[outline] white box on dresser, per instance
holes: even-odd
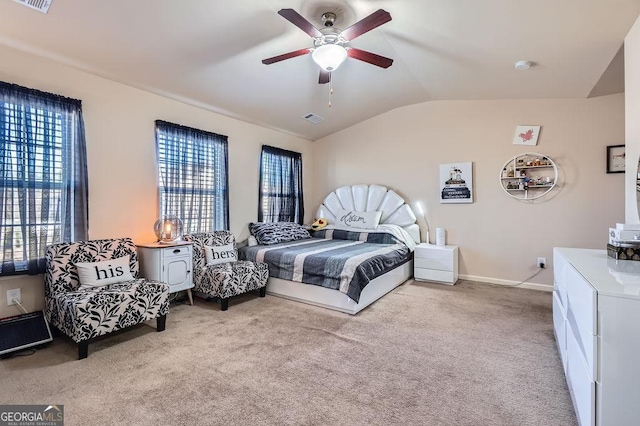
[[[640,424],[640,262],[616,260],[608,257],[605,250],[554,248],[554,275],[553,316],[555,336],[574,406],[580,425],[619,426]]]
[[[414,256],[414,279],[421,281],[431,281],[453,285],[458,280],[458,247],[450,245],[440,246],[426,243],[422,243],[415,247]]]

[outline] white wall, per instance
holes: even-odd
[[[477,279],[519,281],[535,272],[536,257],[546,257],[549,268],[533,279],[533,283],[552,285],[551,260],[554,245],[605,249],[607,228],[624,219],[624,174],[605,174],[606,146],[624,143],[624,96],[620,94],[591,99],[476,101],[436,101],[400,108],[358,124],[313,143],[313,155],[316,160],[314,206],[318,205],[329,192],[342,185],[364,183],[378,183],[397,190],[413,205],[417,202],[425,203],[430,228],[443,227],[448,230],[448,243],[460,245],[460,273]],[[556,161],[560,170],[559,188],[536,203],[520,202],[506,195],[500,187],[498,176],[505,162],[516,154],[528,151],[540,152]],[[474,161],[475,202],[471,204],[439,204],[439,164]],[[512,144],[516,125],[542,125],[542,130],[537,147],[525,147]]]
[[[639,223],[640,219],[638,213],[636,191],[636,184],[638,161],[640,157],[640,77],[640,23],[640,17],[630,31],[625,39],[625,97],[626,133],[625,196],[625,217],[627,223]]]
[[[82,100],[86,132],[89,180],[89,239],[129,236],[137,242],[149,242],[154,240],[152,226],[158,214],[157,175],[155,151],[154,120],[159,119],[226,135],[229,139],[230,227],[239,239],[248,236],[247,223],[257,220],[259,168],[261,144],[266,144],[302,152],[305,191],[312,192],[313,164],[310,160],[311,141],[250,124],[120,84],[59,64],[8,48],[0,46],[0,80]],[[0,278],[0,317],[18,314],[17,309],[6,306],[6,289],[21,288],[27,310],[41,309],[43,305],[42,276]],[[310,218],[313,205],[309,199],[306,209]]]

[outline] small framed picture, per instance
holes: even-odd
[[[612,146],[607,146],[607,150],[606,173],[625,173],[625,145],[614,145]]]
[[[513,144],[518,145],[524,145],[533,146],[537,145],[539,135],[541,126],[517,126],[513,141]]]

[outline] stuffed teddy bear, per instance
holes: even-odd
[[[319,218],[311,225],[311,229],[314,231],[318,231],[322,229],[328,225],[328,220],[323,218]]]

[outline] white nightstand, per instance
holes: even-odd
[[[419,281],[430,281],[452,285],[455,284],[458,278],[458,247],[450,245],[443,246],[421,243],[415,248],[414,257],[414,278]]]
[[[190,304],[193,305],[193,300],[191,288],[195,287],[192,281],[192,261],[193,251],[191,242],[177,242],[169,244],[154,243],[137,245],[141,276],[149,279],[167,283],[170,288],[169,292],[174,293],[179,291],[186,290],[189,298]]]

